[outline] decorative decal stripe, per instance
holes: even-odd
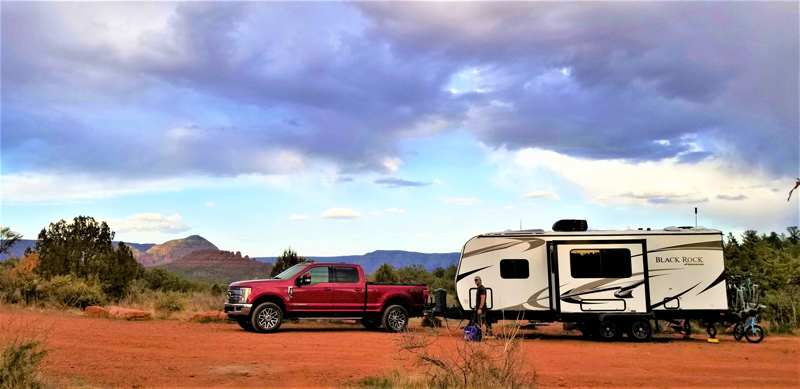
[[[483,270],[492,266],[492,265],[477,269],[458,275],[456,279],[456,282],[458,282],[464,278],[470,276],[470,275],[482,270]]]
[[[687,293],[691,290],[700,285],[700,282],[685,291],[672,297],[667,298],[662,301],[662,302],[655,304],[652,305],[648,308],[651,310],[654,308],[661,306],[670,301],[674,300]]]
[[[509,238],[514,241],[510,242],[502,243],[464,253],[462,256],[462,259],[477,255],[486,253],[494,251],[506,249],[523,243],[527,243],[529,247],[522,251],[528,251],[533,249],[544,245],[545,241],[541,239],[537,238],[529,238],[525,237],[523,238]]]
[[[726,276],[724,269],[721,274],[707,287],[697,294],[699,295],[712,288],[720,283],[725,280]]]
[[[702,242],[675,246],[665,247],[660,249],[648,251],[648,253],[652,253],[666,251],[687,249],[702,250],[711,250],[718,251],[723,249],[722,241],[709,241],[707,242]]]

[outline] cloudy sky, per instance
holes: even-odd
[[[108,222],[120,240],[152,244],[199,233],[221,248],[255,256],[277,255],[289,245],[304,255],[360,254],[377,249],[454,253],[476,233],[520,228],[550,228],[558,218],[586,218],[593,229],[694,225],[694,207],[699,209],[699,224],[738,234],[747,229],[781,232],[798,223],[800,195],[785,200],[799,173],[798,2],[560,3],[262,3],[91,3],[3,2],[2,6],[2,212],[0,222],[32,239],[49,223],[85,214]]]

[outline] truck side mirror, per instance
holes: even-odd
[[[311,276],[309,273],[305,273],[300,277],[296,280],[298,286],[305,285],[310,285],[311,283]]]

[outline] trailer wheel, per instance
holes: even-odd
[[[236,320],[237,324],[243,329],[250,332],[254,331],[254,329],[251,322],[246,320]]]
[[[390,332],[402,332],[406,327],[408,323],[408,314],[405,308],[399,305],[392,305],[385,309],[382,319],[382,323],[385,329]]]
[[[273,303],[267,302],[259,305],[253,312],[251,322],[255,331],[261,333],[271,333],[277,331],[281,326],[283,318],[283,313],[280,307]]]
[[[373,330],[377,329],[381,327],[381,322],[378,318],[372,317],[365,317],[360,320],[360,321],[363,326],[368,329]]]
[[[652,328],[649,320],[645,319],[636,319],[632,324],[628,332],[630,338],[638,342],[646,342],[651,340],[653,335]]]
[[[616,338],[620,335],[618,323],[610,320],[604,320],[598,323],[597,329],[597,333],[600,339],[608,341]]]

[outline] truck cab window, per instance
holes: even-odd
[[[326,283],[330,282],[329,270],[330,268],[326,266],[319,267],[315,267],[311,268],[308,272],[311,276],[311,281],[310,285],[314,285],[320,283]]]
[[[358,283],[359,279],[358,269],[354,267],[344,267],[339,266],[335,267],[332,267],[333,278],[332,282],[341,283]]]

